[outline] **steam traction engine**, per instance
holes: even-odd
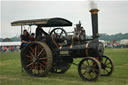
[[[104,47],[102,43],[100,42],[99,41],[98,36],[99,38],[98,29],[98,9],[92,9],[91,11],[90,9],[92,20],[93,39],[87,39],[86,36],[85,31],[81,25],[81,23],[79,22],[74,29],[73,35],[68,35],[66,31],[62,28],[59,27],[64,26],[72,26],[72,23],[69,21],[65,19],[59,18],[44,19],[34,20],[28,20],[12,22],[12,26],[16,26],[21,25],[21,26],[26,25],[32,26],[33,25],[39,25],[43,27],[56,27],[48,34],[50,35],[43,36],[43,37],[36,40],[36,41],[29,44],[21,50],[21,58],[22,64],[24,69],[29,75],[38,77],[43,76],[45,76],[48,72],[57,73],[65,73],[70,67],[72,63],[73,65],[73,59],[76,58],[83,58],[80,62],[78,66],[78,72],[80,76],[83,80],[92,81],[96,80],[100,75],[103,76],[109,76],[113,72],[114,66],[112,61],[109,57],[104,55]]]

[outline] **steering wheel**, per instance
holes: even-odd
[[[53,35],[55,39],[56,38],[58,39],[63,38],[63,36],[67,37],[67,32],[62,28],[57,28],[53,29],[50,33],[50,37],[51,36]]]

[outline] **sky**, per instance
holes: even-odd
[[[87,36],[88,35],[92,35],[92,29],[91,20],[91,16],[89,11],[91,8],[89,3],[91,2],[83,0],[77,1],[79,0],[67,1],[34,1],[30,0],[26,1],[22,0],[13,0],[9,1],[7,0],[3,0],[5,1],[1,1],[1,10],[0,33],[0,38],[4,38],[9,37],[19,36],[21,31],[20,30],[20,26],[16,26],[12,27],[10,23],[14,21],[20,20],[37,19],[47,18],[60,17],[67,19],[72,22],[73,22],[74,25],[71,27],[65,27],[65,30],[69,32],[72,31],[73,31],[74,26],[79,22],[79,20],[81,21],[82,25],[86,31]],[[106,1],[108,0],[102,1],[104,0],[97,0],[94,2],[98,5],[96,7],[100,10],[98,14],[98,19],[99,33],[113,34],[120,33],[128,33],[128,1],[124,0],[122,1],[112,0]],[[34,30],[35,27],[31,27],[33,28],[32,32],[36,31]],[[50,29],[46,28],[46,32],[47,31]]]

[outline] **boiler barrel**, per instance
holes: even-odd
[[[69,55],[75,57],[85,57],[89,56],[94,57],[103,56],[104,48],[103,44],[100,42],[87,42],[84,44],[76,45],[72,45],[64,47],[62,47],[58,50],[63,51],[68,51]]]

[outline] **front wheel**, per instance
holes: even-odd
[[[101,72],[101,76],[110,76],[114,70],[114,66],[113,62],[111,58],[107,56],[103,56],[103,59],[101,64],[102,68]]]
[[[83,80],[92,81],[93,81],[97,80],[100,75],[101,69],[100,63],[94,58],[90,57],[85,57],[87,58],[82,59],[79,64],[78,68],[78,72],[80,76]]]

